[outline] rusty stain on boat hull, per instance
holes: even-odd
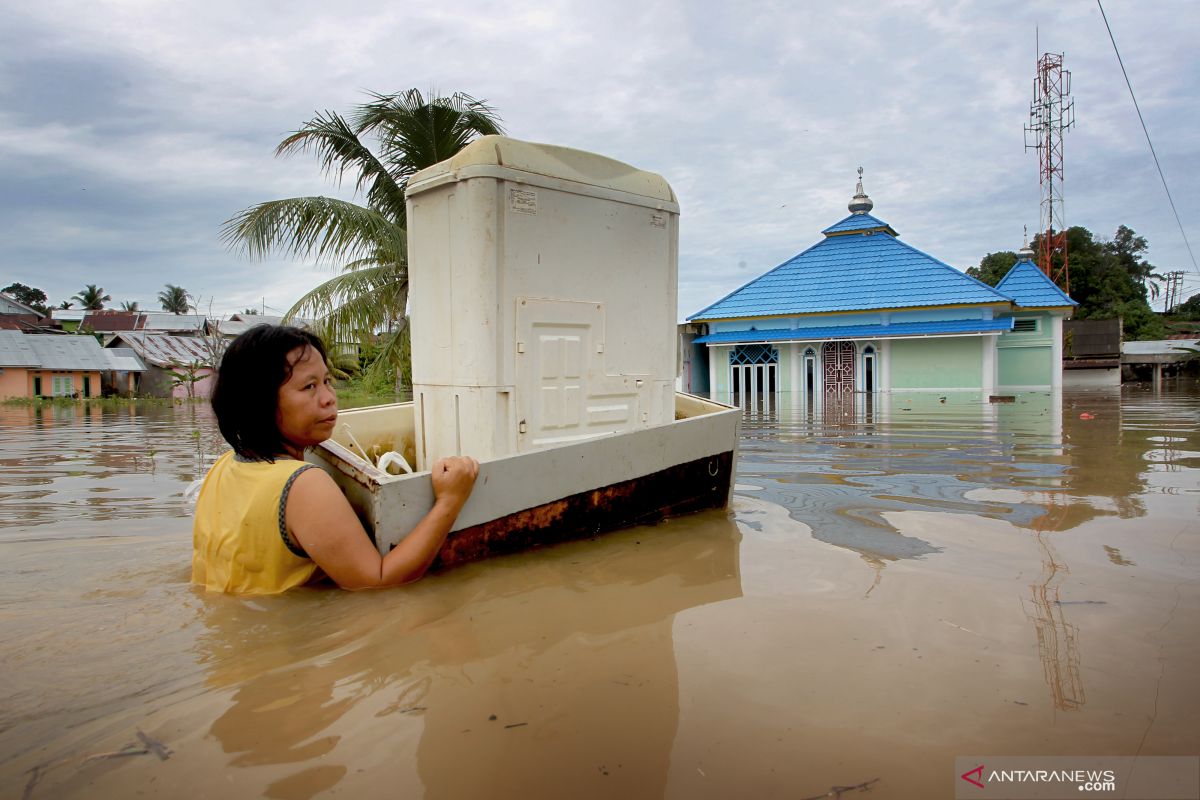
[[[733,452],[729,451],[667,468],[649,475],[577,494],[453,532],[448,537],[433,565],[434,570],[551,544],[588,537],[633,525],[652,523],[673,516],[725,506],[728,502],[733,466]]]

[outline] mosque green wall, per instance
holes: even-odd
[[[1047,312],[1026,312],[1013,315],[1016,320],[1037,319],[1037,330],[1028,332],[1008,332],[999,337],[997,344],[997,385],[1010,387],[1049,386],[1052,381],[1052,369],[1056,366],[1053,361],[1052,340],[1053,330],[1052,315]]]
[[[892,341],[890,347],[891,389],[979,389],[982,383],[983,343],[988,337],[947,337]]]
[[[792,391],[791,378],[792,364],[794,360],[793,355],[794,345],[790,343],[778,345],[779,355],[779,385],[781,391],[787,393]]]
[[[1052,352],[1049,346],[1043,347],[1032,347],[1010,348],[998,351],[998,386],[1050,386],[1052,378],[1051,370],[1052,360]]]

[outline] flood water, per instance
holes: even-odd
[[[448,571],[403,589],[355,594],[315,587],[255,600],[208,594],[189,586],[190,520],[181,495],[225,447],[207,410],[199,406],[0,408],[0,794],[6,797],[258,796],[810,798],[869,782],[873,797],[953,797],[955,755],[1191,755],[1200,751],[1200,391],[1195,386],[1021,397],[1015,404],[990,405],[972,396],[886,398],[874,407],[788,410],[744,420],[733,507]]]

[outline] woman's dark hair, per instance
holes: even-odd
[[[326,359],[325,347],[319,338],[311,332],[294,327],[262,324],[245,331],[231,342],[222,357],[210,400],[222,435],[238,454],[247,459],[273,462],[275,457],[285,452],[283,440],[277,425],[278,390],[291,376],[293,367],[286,356],[298,347],[310,346]]]

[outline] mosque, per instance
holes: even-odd
[[[856,193],[848,206],[850,215],[821,231],[824,239],[688,318],[695,339],[683,351],[685,388],[757,407],[775,407],[781,394],[806,403],[834,395],[855,395],[894,392],[966,392],[984,395],[1061,389],[1062,381],[1062,324],[1076,306],[1034,263],[1027,244],[1007,276],[993,288],[901,240],[893,226],[871,214],[874,202],[864,193],[860,169]]]

